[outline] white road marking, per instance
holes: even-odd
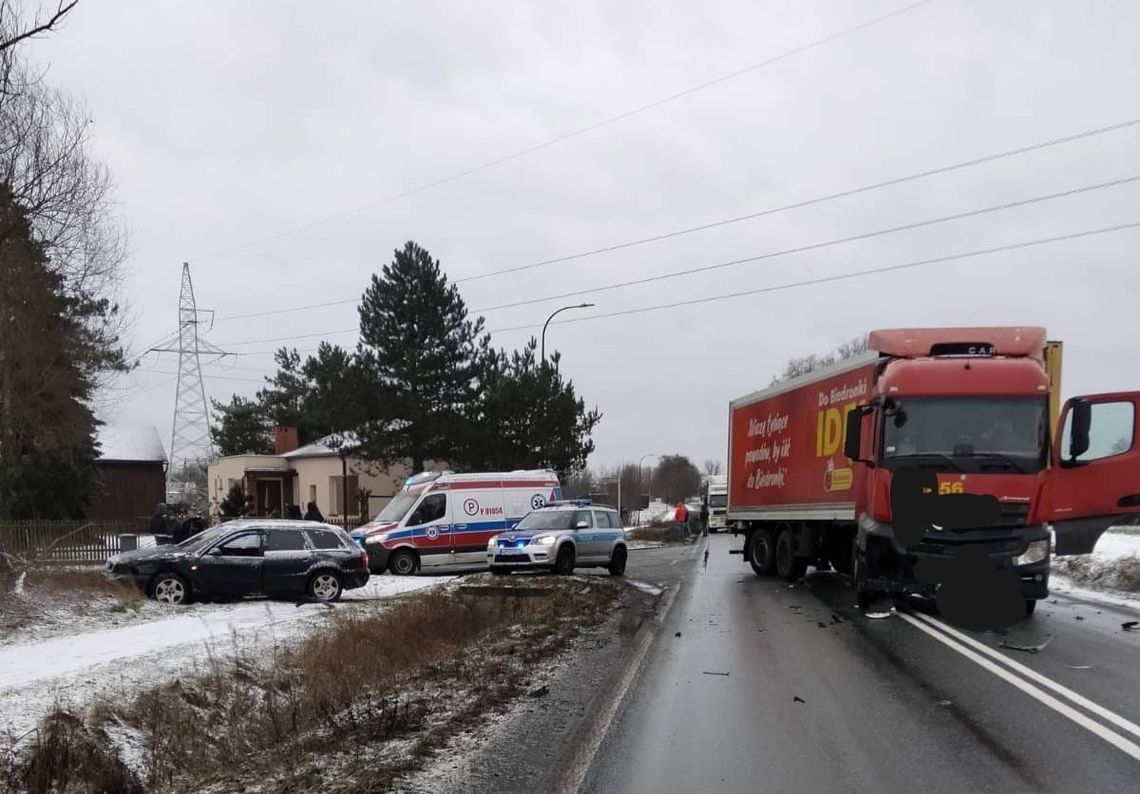
[[[1053,680],[989,647],[937,619],[921,614],[914,614],[917,618],[937,627],[961,642],[994,658],[1025,677],[1053,690],[1079,706],[1139,738],[1140,738],[1140,726],[1126,719],[1073,691]]]
[[[1097,722],[991,661],[909,614],[900,612],[897,616],[906,621],[927,634],[1046,705],[1140,762],[1140,746]]]

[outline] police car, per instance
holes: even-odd
[[[592,504],[587,498],[573,501],[555,502],[530,512],[510,531],[492,537],[487,544],[487,561],[492,572],[503,574],[525,569],[550,569],[559,574],[568,575],[577,567],[605,567],[613,577],[624,575],[628,551],[624,532],[617,511],[612,507]]]

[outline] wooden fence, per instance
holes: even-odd
[[[24,559],[34,559],[41,562],[76,562],[101,563],[121,550],[120,534],[148,534],[148,519],[133,520],[88,522],[84,521],[29,521],[0,523],[0,552]]]

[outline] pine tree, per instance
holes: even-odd
[[[373,275],[359,307],[361,337],[357,357],[372,402],[366,411],[370,421],[360,428],[361,455],[384,465],[409,459],[415,471],[421,471],[428,459],[460,466],[469,432],[464,410],[475,396],[477,385],[477,357],[484,320],[468,320],[467,310],[456,286],[448,283],[437,259],[411,240],[378,275]]]
[[[247,454],[271,454],[274,448],[270,424],[264,406],[258,401],[234,395],[228,405],[212,400],[214,425],[210,430],[212,439],[219,455],[225,456]]]
[[[577,397],[572,383],[564,381],[559,371],[559,355],[555,352],[547,362],[537,362],[537,341],[532,337],[522,351],[516,351],[508,358],[505,354],[489,351],[481,358],[480,396],[473,405],[472,424],[476,430],[471,455],[483,467],[495,469],[550,467],[563,476],[581,471],[594,448],[590,435],[602,416],[597,410],[586,411],[584,401]]]
[[[0,188],[0,329],[0,518],[81,518],[95,487],[96,421],[88,404],[94,387],[87,369],[96,341],[83,326],[83,313],[90,310],[65,294],[63,279],[51,269],[42,246],[34,239],[26,211],[12,199],[8,188]]]

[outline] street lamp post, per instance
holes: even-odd
[[[619,467],[617,478],[617,510],[619,514],[619,521],[621,514],[621,477],[622,473]],[[642,465],[645,459],[651,457],[658,457],[657,453],[648,453],[640,458],[638,463],[639,479],[639,490],[641,486],[641,475]]]
[[[558,309],[549,316],[543,326],[541,341],[541,360],[545,363],[545,336],[547,327],[553,317],[565,310],[591,307],[595,305],[591,303],[583,303],[572,306],[566,306]]]

